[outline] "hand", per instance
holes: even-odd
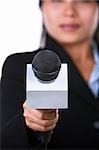
[[[25,101],[23,105],[23,109],[24,111],[23,116],[25,117],[25,121],[27,126],[35,131],[39,131],[44,132],[49,131],[54,129],[58,120],[59,115],[58,114],[58,110],[54,109],[37,109],[31,108],[27,105],[27,101]]]

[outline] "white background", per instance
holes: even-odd
[[[42,26],[42,19],[40,10],[38,4],[38,0],[0,0],[0,78],[1,76],[1,69],[4,61],[8,55],[18,52],[22,52],[31,51],[38,49],[40,41],[41,32]]]

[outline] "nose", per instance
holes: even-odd
[[[64,16],[67,16],[71,17],[75,16],[76,13],[75,4],[72,2],[65,1],[63,5],[63,10]]]

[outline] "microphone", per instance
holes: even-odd
[[[61,67],[61,62],[59,56],[54,52],[51,50],[45,49],[41,51],[36,54],[33,59],[32,64],[32,68],[35,75],[41,83],[42,82],[49,83],[50,81],[53,82],[57,77]]]
[[[26,97],[29,107],[37,109],[67,109],[68,107],[68,66],[66,63],[61,63],[61,61],[59,57],[54,51],[47,49],[42,49],[42,50],[37,52],[34,56],[32,62],[32,64],[25,64],[27,65],[26,76]],[[40,136],[42,143],[46,144],[45,145],[45,149],[47,148],[47,144],[50,142],[52,131],[47,131],[49,132],[37,132],[42,136]]]
[[[38,80],[40,82],[46,84],[54,82],[55,80],[58,76],[61,66],[61,61],[58,55],[54,52],[51,50],[46,49],[39,51],[34,57],[32,61],[32,69],[34,73],[34,74]],[[41,140],[45,145],[46,146],[47,146],[51,139],[52,131],[49,131],[45,132],[39,132],[40,136],[41,136]]]

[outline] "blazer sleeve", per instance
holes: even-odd
[[[9,148],[12,149],[20,148],[25,149],[30,147],[31,146],[29,142],[29,137],[33,140],[32,142],[32,146],[35,147],[40,143],[39,139],[37,135],[34,131],[29,129],[26,125],[24,120],[23,113],[22,105],[26,98],[25,81],[26,73],[26,66],[25,68],[26,63],[24,57],[19,54],[20,55],[16,54],[9,56],[5,61],[2,70],[2,74],[0,87],[1,91],[0,101],[1,107],[1,147],[7,149]],[[29,133],[29,132],[31,133],[31,138]]]

